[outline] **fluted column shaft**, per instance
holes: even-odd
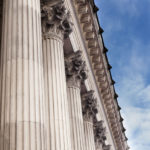
[[[84,126],[85,140],[86,150],[96,150],[95,146],[95,142],[94,131],[93,121],[96,117],[96,113],[98,112],[97,107],[97,99],[94,98],[94,91],[90,90],[92,91],[85,92],[87,93],[82,94],[82,106],[83,112]]]
[[[84,132],[83,120],[82,113],[82,109],[81,102],[80,89],[78,87],[72,86],[71,87],[68,83],[68,93],[69,109],[70,120],[71,128],[71,134],[72,146],[71,150],[86,150],[85,147],[85,146],[84,139],[85,141]]]
[[[69,121],[68,106],[66,90],[66,85],[65,70],[64,65],[63,46],[63,42],[59,39],[56,38],[58,37],[52,37],[49,39],[43,40],[43,44],[44,64],[44,72],[45,84],[46,104],[46,109],[47,121],[46,119],[47,125],[47,144],[48,150],[70,150],[70,130]]]
[[[68,57],[66,57],[65,63],[66,67],[66,71],[67,81],[68,92],[69,110],[70,117],[71,131],[72,146],[72,150],[86,150],[85,147],[85,139],[84,132],[83,117],[82,113],[81,96],[81,83],[87,78],[86,74],[85,63],[82,59],[81,51],[77,51]]]
[[[59,3],[55,5],[52,5],[51,3],[47,3],[42,5],[42,17],[43,39],[43,48],[44,72],[45,86],[46,104],[46,108],[47,136],[47,150],[71,150],[70,129],[69,119],[68,106],[67,95],[66,80],[65,73],[64,56],[63,45],[65,30],[60,28],[61,24],[59,23],[64,21],[64,18],[69,19],[64,16],[65,12],[64,4],[63,3]],[[60,17],[61,18],[60,14],[57,14],[57,11],[61,12],[62,11],[63,18],[61,21]],[[49,26],[49,23],[53,24]],[[50,14],[51,17],[47,16]],[[59,15],[59,19],[57,18]]]
[[[44,116],[43,112],[44,108],[43,89],[43,71],[42,52],[41,25],[40,20],[41,16],[40,9],[40,0],[4,0],[3,28],[2,33],[1,61],[0,71],[1,75],[0,78],[0,117],[0,150],[45,150],[45,132]]]
[[[94,135],[93,128],[93,122],[89,120],[88,122],[88,120],[84,120],[84,128],[85,140],[86,150],[96,150],[95,147]]]

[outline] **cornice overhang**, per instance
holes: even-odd
[[[121,140],[123,136],[125,136],[124,130],[122,126],[123,125],[122,120],[122,118],[120,114],[120,106],[118,105],[117,98],[118,96],[115,91],[114,86],[115,82],[112,78],[110,70],[112,68],[108,61],[106,53],[108,51],[104,44],[102,35],[103,31],[101,27],[100,26],[97,15],[93,14],[96,12],[92,10],[94,9],[92,8],[96,9],[96,5],[95,5],[93,0],[74,0],[73,2],[78,19],[82,32],[84,38],[86,42],[87,51],[92,68],[93,72],[95,76],[96,82],[98,86],[100,94],[102,98],[102,102],[104,106],[108,121],[110,129],[111,129],[112,133],[117,149],[118,150],[124,150],[125,148],[124,141]],[[94,18],[94,15],[96,15],[98,27],[96,26]],[[101,37],[103,47],[101,47],[100,43],[100,39]]]

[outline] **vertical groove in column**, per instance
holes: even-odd
[[[43,40],[43,53],[44,59],[43,57],[44,63],[44,68],[45,88],[46,102],[47,130],[48,130],[47,135],[47,146],[48,150],[70,150],[70,132],[68,131],[70,126],[69,125],[69,120],[68,107],[66,90],[65,81],[65,71],[64,66],[61,66],[64,64],[63,51],[63,47],[62,42],[61,40],[54,37],[52,37],[49,39]]]
[[[7,34],[8,42],[6,47],[7,51],[6,62],[7,60],[6,68],[6,72],[7,76],[5,82],[6,82],[5,85],[6,83],[5,95],[4,104],[5,110],[4,114],[5,113],[4,130],[4,141],[7,141],[5,142],[4,143],[4,147],[2,148],[6,149],[9,149],[10,147],[9,142],[10,144],[10,126],[7,122],[11,121],[10,120],[10,110],[11,110],[10,106],[11,100],[10,102],[11,86],[11,82],[10,78],[11,78],[11,51],[10,46],[12,43],[11,39],[12,35],[11,24],[8,24],[8,32]],[[12,12],[12,3],[11,1],[8,5],[8,22],[11,22],[12,15],[11,10]],[[3,115],[2,113],[1,115]]]
[[[62,94],[58,95],[58,107],[59,105],[58,110],[59,118],[62,117],[61,120],[62,119],[63,121],[63,115],[64,117],[63,112],[63,108],[65,107],[61,107],[62,105],[63,100],[65,102],[63,98],[63,95],[62,88],[58,88],[57,90],[59,91],[57,92]],[[62,132],[63,126],[62,127],[63,122],[62,121],[57,123],[60,124],[59,132],[60,136],[59,134],[60,140],[59,138],[60,142],[60,148],[61,150],[64,146],[65,149],[65,143],[63,143],[63,138],[62,134],[63,136]],[[60,41],[59,43],[58,39],[56,39],[56,43],[55,43],[57,47],[56,56],[57,58],[61,60],[62,56],[61,58],[61,52],[62,54],[63,50],[60,46]],[[57,70],[56,74],[58,75],[57,78],[60,78],[61,74],[61,64],[59,60],[57,63]],[[61,80],[57,82],[57,86],[59,86],[59,84],[63,85],[63,84]],[[62,99],[60,102],[59,99]],[[66,141],[65,139],[64,141]],[[62,113],[62,116],[61,115]]]
[[[17,92],[16,89],[16,82],[17,84],[16,77],[16,64],[17,64],[15,59],[16,57],[16,53],[17,55],[16,51],[17,47],[16,45],[17,45],[15,36],[16,30],[15,21],[17,20],[13,19],[12,20],[12,35],[11,40],[12,38],[12,43],[14,43],[11,48],[11,71],[12,69],[11,74],[11,85],[10,89],[11,87],[11,91],[10,100],[11,98],[10,105],[10,116],[12,115],[11,119],[10,117],[10,122],[16,122],[16,108],[17,110],[16,104],[17,100],[16,93]],[[16,149],[16,125],[14,124],[13,123],[10,127],[10,143],[14,143],[13,147],[12,148],[12,149]],[[16,0],[13,4],[12,2],[12,9],[13,11],[17,9],[17,2]],[[15,14],[13,14],[12,18],[17,18],[17,13]]]
[[[3,0],[1,0],[0,3],[0,49],[1,47],[1,41],[2,35],[2,31],[3,17],[3,2],[4,4]]]
[[[68,109],[67,93],[66,84],[65,71],[63,49],[63,45],[64,37],[65,37],[71,33],[71,25],[69,18],[69,13],[65,13],[67,12],[65,8],[64,3],[49,2],[48,1],[44,3],[42,3],[42,21],[43,43],[43,49],[44,69],[45,89],[46,101],[47,107],[46,105],[47,128],[49,132],[47,132],[47,146],[49,150],[70,150],[71,148],[70,133],[70,129]],[[48,26],[49,22],[52,22],[53,26]],[[51,14],[51,17],[48,15]],[[67,24],[67,26],[64,25]],[[58,12],[60,11],[61,13]]]
[[[85,140],[86,150],[95,150],[95,139],[94,130],[93,121],[94,123],[96,119],[96,115],[98,111],[97,108],[97,100],[94,95],[94,91],[93,90],[89,90],[91,91],[88,91],[84,93],[82,93],[82,106],[83,112],[84,124],[84,128]]]
[[[1,21],[0,28],[0,52],[1,54],[1,49],[3,49],[4,45],[3,41],[2,40],[2,23],[4,25],[6,21],[5,17],[3,17],[3,13],[5,10],[6,9],[3,4],[6,2],[1,1],[0,4],[1,9],[0,12],[0,23]],[[0,92],[2,89],[2,85],[1,87],[3,80],[3,75],[4,74],[0,73]],[[2,103],[0,100],[0,126],[1,124],[1,115],[2,107]],[[3,64],[2,66],[3,57],[2,59],[0,55],[0,67],[2,71],[3,69]],[[3,35],[4,37],[4,33],[3,31]],[[0,98],[1,100],[1,95]]]
[[[21,13],[19,9],[17,9],[18,16],[17,21],[17,35],[18,39],[17,37],[18,42],[17,59],[17,89],[16,87],[17,91],[17,122],[21,122],[23,117],[23,96],[22,98],[23,92],[23,88],[22,90],[23,86],[23,59],[22,61],[23,55],[22,48],[23,43],[22,38],[23,30],[22,26],[23,22],[23,13],[22,11]],[[17,150],[21,149],[22,150],[24,149],[23,140],[24,140],[23,135],[24,134],[23,131],[23,124],[21,124],[17,123],[17,127],[16,136],[17,136],[16,141],[16,148]],[[17,6],[18,8],[21,7],[21,12],[22,10],[23,12],[23,6],[21,6],[22,1],[17,1]]]
[[[52,99],[53,99],[55,93],[54,92],[55,88],[53,84],[53,75],[50,70],[52,70],[53,66],[52,68],[53,64],[52,66],[53,62],[52,49],[54,49],[53,44],[53,40],[51,40],[49,39],[47,43],[48,43],[47,46],[48,44],[47,48],[49,47],[51,48],[50,52],[49,49],[45,50],[48,52],[49,51],[50,53],[49,57],[47,61],[49,66],[48,75],[49,75],[48,77],[49,81],[48,86],[50,87],[51,84],[51,91],[52,89],[51,93],[48,88],[49,95],[51,95],[48,100],[49,101],[51,105],[50,106],[50,110],[52,110],[50,114],[48,115],[48,119],[50,119],[49,124],[49,126],[50,126],[52,130],[51,129],[52,134],[51,138],[52,142],[52,146],[51,147],[52,149],[56,149],[56,141],[55,126],[55,120],[54,122],[55,117],[54,114],[55,116],[54,107],[54,103]],[[53,121],[53,124],[50,123]],[[50,142],[49,140],[48,142]],[[50,115],[50,118],[49,117]]]
[[[84,131],[83,119],[82,108],[82,104],[80,92],[81,84],[86,80],[87,76],[87,72],[86,68],[85,61],[82,60],[82,53],[81,51],[77,51],[77,52],[71,54],[67,57],[66,55],[65,64],[66,69],[67,85],[67,90],[69,105],[70,122],[71,130],[72,149],[77,150],[85,150]]]
[[[84,128],[83,124],[82,109],[81,104],[80,89],[75,87],[68,87],[68,98],[70,110],[69,115],[70,113],[70,119],[71,131],[72,149],[75,150],[85,150],[84,147],[85,146],[84,143]]]
[[[33,70],[34,78],[36,78],[37,74],[36,70],[36,66],[35,62],[37,61],[36,58],[36,54],[35,56],[37,48],[36,45],[36,36],[34,31],[32,34],[33,38],[32,36],[33,40]],[[36,104],[37,102],[36,95],[37,91],[36,87],[37,89],[36,80],[35,82],[33,78],[34,96],[34,100],[33,104],[35,108],[35,111],[33,111],[34,115],[33,113],[33,119],[35,119],[35,123],[37,119],[35,118],[37,118],[36,111],[37,113],[37,108]],[[37,130],[38,126],[35,125],[37,124],[33,125],[33,128],[35,133],[33,133],[33,137],[35,137],[35,141],[38,141],[38,135]],[[32,31],[35,27],[35,13],[36,12],[32,11]],[[35,148],[37,150],[38,150],[39,145],[37,144],[40,144],[36,142],[35,145],[34,149]],[[32,2],[33,10],[35,6],[34,1],[35,0],[30,1]]]
[[[44,136],[45,134],[45,124],[43,112],[44,111],[44,107],[43,80],[43,71],[42,64],[43,66],[42,57],[41,32],[40,13],[40,0],[5,0],[4,8],[4,14],[3,33],[2,40],[1,63],[0,72],[2,73],[1,78],[1,88],[0,93],[1,101],[0,116],[1,114],[0,131],[0,149],[5,150],[45,150],[45,144],[44,146],[46,140]]]
[[[2,73],[0,73],[0,93],[2,89],[2,87],[1,84],[2,86],[3,77]],[[2,101],[0,101],[0,126],[1,124],[1,117],[2,105]],[[2,59],[4,59],[0,57],[0,70],[3,70],[2,65]],[[1,49],[3,48],[3,45],[1,45],[1,36],[0,38],[0,51],[1,53]],[[1,28],[0,31],[0,35],[2,35],[2,30]],[[2,13],[1,15],[0,18],[1,16],[0,20],[2,21]],[[3,18],[3,23],[4,25],[5,21]],[[0,5],[1,5],[0,8],[2,6],[2,2]],[[3,6],[3,11],[5,9]],[[1,27],[2,28],[2,24],[0,25]],[[0,136],[1,138],[1,134],[0,132]],[[0,98],[1,100],[1,95]],[[1,11],[2,11],[2,10],[1,9]]]
[[[64,53],[62,50],[60,57],[62,63],[60,63],[61,68],[60,68],[61,70],[60,75],[65,79],[63,80],[62,81],[63,86],[64,84],[64,88],[60,89],[62,90],[62,98],[63,98],[67,99],[66,101],[63,101],[65,102],[61,104],[63,109],[62,108],[63,120],[64,118],[66,122],[63,122],[63,129],[65,126],[65,130],[63,130],[63,134],[69,135],[70,137],[70,129],[69,114],[68,106],[67,92],[66,79],[64,71],[65,70],[64,59]],[[69,139],[66,135],[65,140],[66,141],[65,145],[69,145],[70,149],[71,147],[71,141],[69,136]],[[60,43],[60,47],[63,47],[63,43]]]
[[[2,31],[3,17],[3,0],[1,0],[0,3],[0,52],[1,50],[1,43],[2,35]],[[1,63],[1,59],[0,57],[0,61]]]
[[[95,147],[94,135],[93,128],[93,123],[86,121],[84,121],[84,126],[85,140],[86,150],[96,150]]]
[[[3,104],[5,103],[2,103],[2,99],[4,99],[3,96],[4,98],[3,89],[5,89],[5,83],[4,85],[5,81],[5,77],[4,74],[5,70],[4,68],[6,67],[3,67],[2,63],[4,59],[4,57],[1,57],[1,61],[0,68],[2,70],[4,70],[2,73],[1,71],[1,77],[0,75],[1,79],[0,77],[1,85],[0,83],[1,88],[0,92],[2,93],[0,96],[1,101],[0,102],[0,107],[1,105],[0,112],[1,110],[0,115],[3,113],[4,113],[4,105]],[[3,136],[1,131],[0,134],[0,138],[1,136],[0,141],[1,139],[0,143],[1,144],[0,149],[4,148],[3,147],[3,145],[1,143],[3,143]],[[5,17],[3,17],[3,24],[4,26],[7,22],[7,17],[6,19],[7,14],[5,12],[4,16],[5,14]],[[0,116],[0,127],[2,127],[2,123],[4,122],[4,117]],[[1,48],[2,50],[5,46],[6,48],[4,41],[4,39],[2,39],[2,43]],[[6,31],[2,33],[2,36],[7,35],[7,30],[4,30]],[[1,51],[1,52],[4,56],[7,54],[5,53]],[[3,10],[5,11],[7,9],[5,6]],[[4,3],[6,3],[5,1]]]

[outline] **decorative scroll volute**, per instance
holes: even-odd
[[[54,5],[49,5],[49,2],[42,2],[41,7],[42,26],[42,30],[44,37],[48,38],[53,34],[61,37],[62,38],[67,38],[72,31],[72,25],[73,25],[70,20],[70,12],[66,10],[65,5],[64,7],[64,2],[59,2]]]
[[[85,61],[82,60],[82,55],[81,51],[78,51],[74,53],[65,59],[65,63],[66,75],[68,84],[72,86],[72,85],[75,86],[79,87],[80,88],[81,83],[83,83],[87,78],[87,74],[86,65]]]
[[[94,130],[95,140],[96,146],[97,148],[102,147],[103,150],[110,150],[111,145],[106,145],[105,142],[107,138],[106,137],[106,129],[103,125],[104,122],[101,120],[102,121],[97,121],[95,118],[94,123]]]
[[[89,91],[83,94],[82,97],[82,107],[84,120],[90,121],[94,121],[93,120],[96,116],[97,112],[98,114],[97,105],[97,100],[98,99],[94,98],[94,91],[92,90],[90,91]]]

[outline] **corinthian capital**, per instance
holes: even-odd
[[[94,132],[95,138],[95,142],[97,146],[100,145],[105,145],[106,135],[106,128],[103,127],[103,121],[102,120],[100,121],[95,121],[94,126]]]
[[[97,99],[94,98],[94,91],[92,90],[90,91],[89,91],[83,94],[82,97],[82,105],[83,115],[85,120],[91,120],[91,121],[95,118],[98,111],[97,108]]]
[[[87,73],[85,61],[82,60],[82,55],[81,51],[78,51],[74,53],[67,58],[65,59],[65,63],[66,75],[68,83],[72,85],[80,87],[80,84],[84,82],[87,78]]]
[[[110,150],[111,145],[106,145],[105,140],[106,142],[106,129],[103,125],[104,122],[101,120],[102,121],[97,121],[95,118],[94,122],[95,120],[94,125],[94,131],[95,139],[96,147],[99,148],[97,147],[102,147],[103,150]]]
[[[64,7],[64,2],[53,2],[53,5],[51,4],[52,2],[50,1],[44,1],[43,3],[42,1],[41,8],[42,26],[43,35],[48,38],[53,34],[61,37],[64,38],[68,37],[69,35],[72,31],[72,23],[70,21],[70,12],[66,10],[65,5]]]

